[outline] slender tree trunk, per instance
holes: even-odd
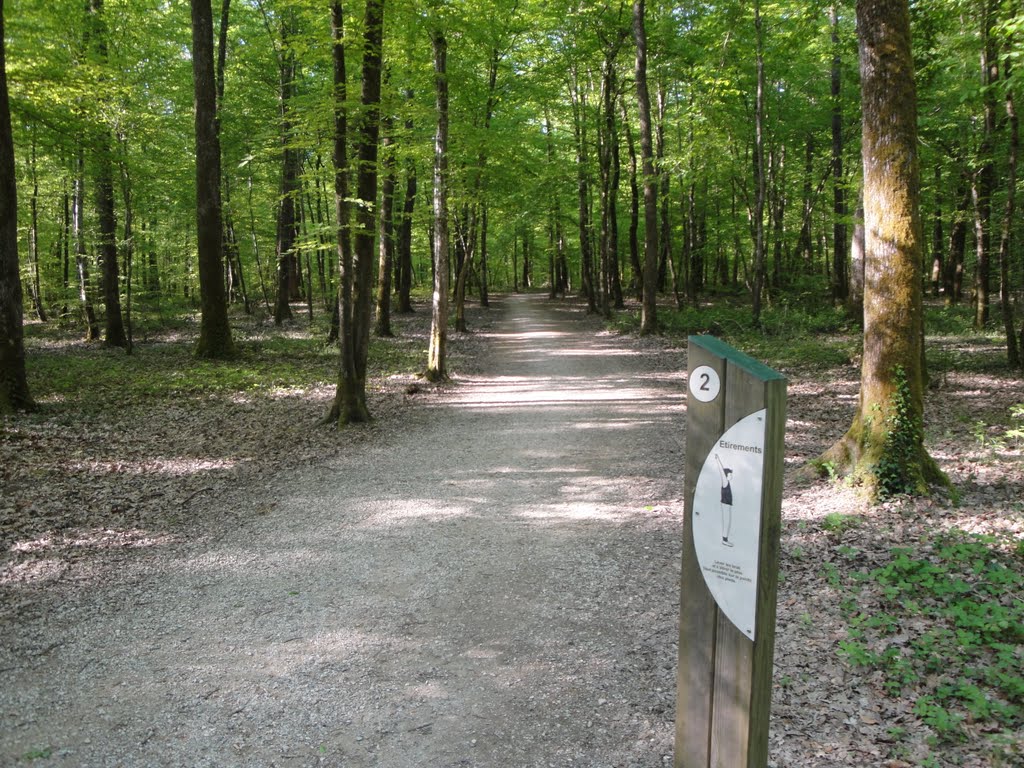
[[[417,191],[417,181],[415,161],[409,158],[406,165],[406,183],[402,214],[399,230],[397,254],[398,264],[398,301],[397,312],[403,314],[412,313],[411,292],[413,277],[412,250],[412,227]],[[407,131],[411,133],[413,126],[412,120],[407,120],[405,126]],[[406,95],[410,102],[413,97],[413,91],[408,91]]]
[[[923,403],[924,375],[922,289],[921,285],[923,234],[920,213],[920,181],[917,157],[916,98],[907,0],[857,0],[863,122],[865,260],[864,337],[859,406],[849,431],[825,456],[841,471],[852,471],[878,496],[926,491],[929,483],[943,477],[923,446]]]
[[[293,135],[292,113],[297,66],[291,46],[291,40],[294,35],[294,17],[286,17],[282,22],[282,49],[279,73],[282,156],[283,161],[280,204],[278,209],[276,246],[277,264],[277,293],[274,316],[275,324],[279,325],[292,317],[290,302],[299,297],[299,266],[296,246],[298,227],[296,200],[299,193],[300,158],[296,149],[292,147]]]
[[[1011,239],[1016,207],[1017,172],[1020,142],[1019,129],[1019,120],[1015,108],[1013,88],[1007,87],[1005,98],[1009,137],[1006,170],[1007,191],[1001,232],[999,254],[1000,282],[1000,309],[1006,337],[1008,362],[1011,367],[1021,368],[1021,355],[1014,320],[1014,310],[1012,302],[1010,278],[1011,246]],[[1009,49],[1004,59],[1003,78],[1010,82],[1011,66],[1011,55]]]
[[[393,154],[387,149],[394,143],[390,133],[393,120],[389,118],[384,120],[385,130],[382,146],[385,154],[382,162],[383,180],[378,221],[379,239],[378,248],[379,256],[374,333],[381,338],[394,336],[391,325],[391,297],[394,259],[394,202],[397,179],[395,169],[396,162]]]
[[[943,215],[942,205],[943,201],[941,164],[936,163],[934,168],[935,188],[935,196],[932,229],[932,254],[931,281],[933,297],[939,297],[944,271],[944,260],[943,256],[944,244]]]
[[[683,309],[683,302],[672,250],[670,210],[670,175],[666,172],[660,172],[659,207],[659,222],[660,230],[658,240],[660,252],[659,262],[664,265],[670,282],[677,309]],[[667,94],[663,84],[659,84],[657,99],[656,157],[659,169],[664,162],[666,148],[665,131]]]
[[[201,312],[200,334],[196,349],[197,356],[209,358],[225,358],[233,354],[234,348],[229,325],[223,275],[223,233],[220,194],[221,168],[220,147],[216,119],[216,90],[214,62],[211,0],[192,0],[192,53],[195,101],[197,226]]]
[[[950,307],[959,303],[962,298],[964,259],[966,247],[968,218],[972,203],[971,191],[965,174],[961,174],[957,192],[958,206],[954,212],[949,237],[943,278],[945,295],[945,306]]]
[[[31,274],[30,285],[32,304],[37,317],[41,322],[46,322],[47,318],[41,292],[39,254],[39,227],[38,204],[39,189],[36,156],[36,131],[34,125],[32,131],[30,161],[30,176],[32,189],[30,199],[29,259]]]
[[[756,59],[755,127],[754,147],[754,173],[756,190],[753,215],[754,237],[754,255],[753,304],[752,313],[755,324],[760,322],[765,279],[765,242],[764,211],[766,200],[766,176],[764,142],[765,102],[764,88],[765,84],[763,46],[763,30],[759,0],[754,1],[754,19],[757,44]]]
[[[577,197],[578,207],[580,249],[581,289],[587,300],[587,310],[591,313],[597,312],[596,290],[594,285],[592,244],[593,238],[590,206],[589,175],[589,166],[586,129],[588,108],[585,89],[579,83],[574,72],[573,103],[574,128],[576,143]],[[564,285],[552,275],[551,298],[560,293],[564,294]],[[552,157],[551,133],[548,133],[548,148],[549,162]]]
[[[657,308],[658,251],[657,234],[658,210],[657,203],[657,177],[653,160],[653,144],[651,118],[651,106],[647,81],[647,46],[645,24],[645,0],[633,0],[633,26],[636,49],[635,75],[637,92],[643,177],[645,224],[643,275],[643,292],[640,333],[644,336],[658,331]]]
[[[480,246],[480,303],[481,307],[489,307],[489,287],[488,244],[489,212],[487,204],[485,200],[481,205]]]
[[[115,209],[113,185],[113,148],[110,128],[104,125],[98,128],[96,165],[97,169],[97,179],[98,248],[105,310],[105,343],[109,346],[126,348],[127,344],[121,311]],[[106,65],[108,56],[107,39],[103,0],[89,0],[89,37],[102,66]]]
[[[530,276],[532,274],[529,245],[529,232],[524,232],[522,238],[522,291],[528,291],[532,286]]]
[[[8,414],[16,410],[31,410],[35,405],[28,388],[23,333],[23,298],[18,259],[17,236],[17,189],[13,140],[6,73],[6,63],[3,0],[0,0],[0,414]]]
[[[126,350],[129,355],[133,352],[134,341],[132,315],[133,285],[133,267],[135,250],[134,229],[134,212],[131,181],[126,161],[120,162],[120,171],[124,212],[124,226],[123,230],[125,290],[126,298],[124,312],[124,316],[127,346]],[[127,147],[124,154],[127,155]]]
[[[634,293],[638,300],[642,300],[642,277],[643,271],[640,259],[639,238],[638,240],[640,199],[638,179],[638,161],[634,138],[626,109],[624,96],[620,101],[630,163],[629,183],[630,189],[630,222],[628,231],[630,264],[632,272],[630,291]]]
[[[75,241],[76,264],[78,276],[79,299],[86,324],[86,341],[97,341],[101,336],[90,293],[89,267],[85,241],[84,220],[84,153],[79,147],[77,159],[72,208],[73,214],[73,226]]]
[[[981,75],[983,90],[983,123],[979,154],[980,165],[973,176],[972,195],[974,205],[976,254],[975,293],[975,327],[980,329],[987,325],[990,315],[992,200],[996,182],[994,157],[996,124],[996,106],[994,86],[998,78],[998,67],[995,38],[993,32],[998,0],[984,0],[982,27]]]
[[[377,164],[379,147],[384,0],[368,0],[365,8],[361,106],[357,155],[357,194],[356,231],[351,272],[351,307],[342,307],[341,341],[343,349],[343,363],[333,412],[339,425],[367,421],[371,418],[366,399],[366,384],[373,286],[372,279],[375,256],[376,204],[378,188]],[[335,37],[335,56],[339,56],[338,41]]]
[[[833,233],[832,242],[833,267],[832,272],[833,299],[838,303],[846,303],[849,289],[847,231],[846,219],[847,211],[845,196],[845,182],[843,176],[843,117],[841,95],[841,45],[839,35],[839,25],[837,9],[834,5],[831,10],[833,56],[831,72],[832,128]]]
[[[431,33],[434,61],[436,105],[436,123],[433,181],[433,204],[434,230],[433,234],[434,270],[431,331],[427,367],[424,377],[435,382],[447,379],[446,355],[447,347],[448,303],[448,112],[449,105],[447,61],[447,41],[442,29],[436,28]]]

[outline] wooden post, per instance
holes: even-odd
[[[684,527],[675,755],[674,768],[766,768],[776,610],[776,597],[784,453],[786,380],[777,372],[710,336],[690,337]]]

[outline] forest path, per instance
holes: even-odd
[[[497,301],[481,371],[402,413],[400,428],[385,428],[320,466],[269,478],[237,510],[227,509],[220,537],[150,551],[125,568],[47,608],[44,628],[54,645],[31,664],[1,673],[15,694],[3,697],[0,765],[50,765],[329,766],[399,768],[446,766],[650,766],[666,764],[672,751],[682,483],[684,360],[652,346],[601,332],[599,324],[573,308],[535,296],[508,296]],[[249,519],[231,528],[233,515]]]

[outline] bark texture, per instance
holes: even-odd
[[[922,293],[921,281],[923,236],[919,207],[920,185],[916,123],[916,98],[907,0],[859,0],[857,7],[863,113],[864,213],[864,343],[859,406],[849,430],[824,458],[861,478],[873,493],[883,495],[906,492],[925,492],[929,483],[940,479],[940,472],[923,447],[922,420],[924,375]]]
[[[234,351],[228,318],[223,275],[223,236],[220,192],[221,164],[217,120],[211,0],[191,0],[193,52],[192,53],[195,99],[197,223],[201,316],[200,335],[195,353],[202,358],[228,358]]]
[[[657,179],[654,166],[650,99],[647,78],[647,48],[645,22],[645,0],[635,0],[633,7],[633,23],[636,52],[635,74],[638,103],[640,143],[641,147],[645,227],[642,289],[643,293],[640,334],[645,335],[656,332],[658,328],[656,299],[657,295],[658,265],[657,230],[658,220],[657,197]]]
[[[357,153],[357,197],[360,202],[356,218],[356,233],[350,269],[343,267],[340,315],[341,367],[334,405],[328,419],[342,425],[365,422],[371,420],[366,397],[366,381],[373,286],[372,282],[373,264],[376,259],[375,247],[377,183],[378,179],[377,166],[380,125],[380,101],[382,74],[383,0],[369,0],[365,8],[362,77],[361,112]],[[334,22],[334,56],[336,82],[343,69],[341,42],[341,8],[336,2],[332,15]],[[337,166],[344,139],[338,129],[338,114],[336,110],[335,161]]]
[[[16,183],[14,153],[6,72],[3,0],[0,0],[0,414],[33,407],[34,403],[29,393],[26,376],[23,336],[23,297],[18,264]]]
[[[447,70],[447,40],[442,30],[438,29],[432,32],[434,60],[437,122],[435,138],[433,185],[433,201],[434,223],[433,233],[434,273],[431,330],[427,366],[425,377],[432,382],[447,379],[446,360],[448,313],[448,175],[448,108],[449,104]]]

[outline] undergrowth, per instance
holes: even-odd
[[[840,643],[840,655],[852,664],[881,672],[883,690],[892,697],[909,696],[914,702],[914,713],[934,731],[936,743],[965,741],[969,725],[998,741],[1024,726],[1024,553],[994,537],[947,531],[913,548],[893,548],[885,565],[850,574],[851,596],[843,606],[848,620],[847,638]]]

